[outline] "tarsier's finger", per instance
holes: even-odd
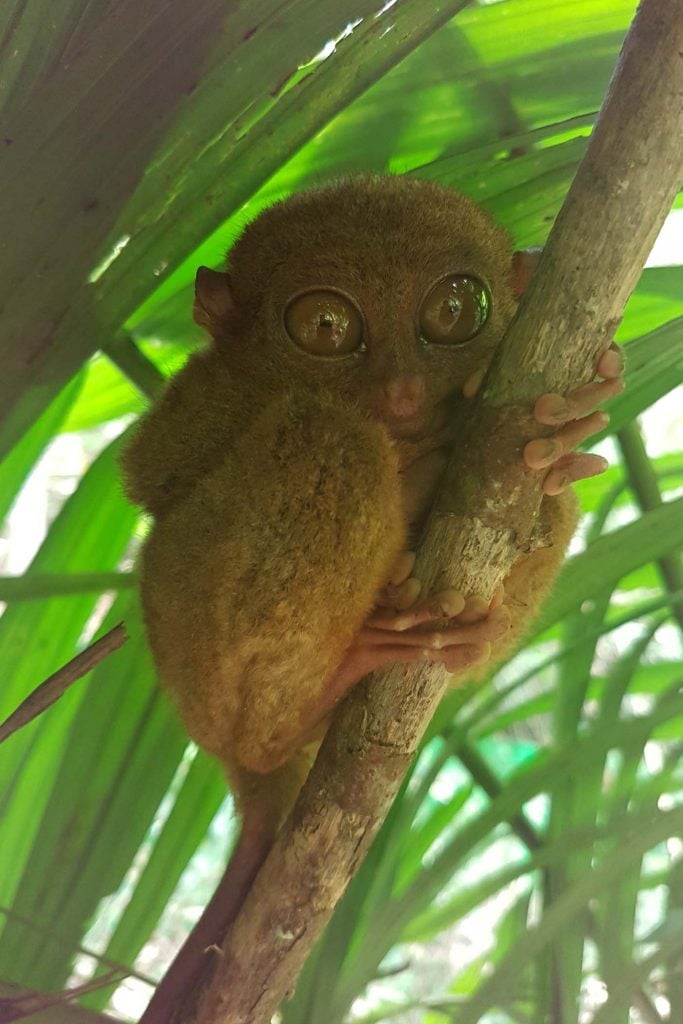
[[[559,425],[578,418],[608,399],[624,391],[624,383],[621,377],[589,383],[563,396],[558,394],[548,393],[540,396],[537,400],[534,407],[534,417],[538,422],[548,425]]]
[[[403,551],[396,560],[389,578],[389,585],[398,586],[403,583],[410,577],[416,562],[416,552],[412,551]]]
[[[416,577],[410,577],[399,585],[388,584],[379,594],[377,598],[377,606],[394,612],[403,611],[413,606],[421,593],[422,585]]]
[[[489,660],[491,653],[491,643],[485,642],[478,644],[470,644],[439,650],[420,647],[381,647],[366,650],[358,663],[360,674],[366,674],[393,663],[429,662],[443,664],[449,672],[460,672]]]
[[[464,610],[457,616],[457,621],[462,624],[475,623],[485,618],[489,613],[491,605],[484,598],[478,595],[472,595],[467,598]]]
[[[362,645],[373,646],[389,645],[393,646],[420,647],[438,650],[453,646],[472,643],[479,643],[498,640],[508,631],[510,623],[510,613],[505,607],[496,608],[485,620],[467,625],[461,625],[454,621],[446,623],[437,629],[425,631],[411,630],[400,631],[379,629],[373,626],[362,629],[359,635],[359,641]]]
[[[465,598],[458,592],[454,590],[447,590],[432,595],[427,599],[396,614],[392,614],[382,611],[373,613],[365,624],[375,628],[403,631],[424,623],[438,619],[451,618],[459,614],[465,607]]]
[[[571,421],[550,437],[536,439],[527,443],[524,448],[524,460],[529,469],[540,469],[547,468],[574,449],[581,442],[604,428],[609,421],[609,417],[605,412],[599,411],[580,419]]]
[[[578,480],[601,474],[608,468],[608,461],[602,457],[591,453],[571,453],[555,463],[544,479],[542,485],[543,492],[548,495],[558,495],[574,482]]]
[[[463,385],[462,391],[464,396],[467,398],[471,398],[475,397],[479,390],[485,376],[486,370],[482,369],[477,371],[476,371],[467,378]]]
[[[487,643],[466,645],[450,648],[442,652],[430,651],[424,651],[424,660],[442,663],[448,672],[453,673],[459,672],[487,662],[491,655],[491,644]]]
[[[620,378],[623,372],[624,364],[623,356],[619,347],[613,342],[608,349],[603,352],[600,357],[596,366],[596,374],[606,379]]]

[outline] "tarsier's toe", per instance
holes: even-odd
[[[396,586],[400,585],[410,577],[416,561],[416,552],[412,551],[402,551],[398,557],[395,563],[389,578],[389,584]]]
[[[617,344],[613,342],[607,350],[601,354],[596,367],[596,373],[604,379],[612,379],[621,378],[623,374],[624,362],[622,351]]]
[[[475,619],[464,620],[462,615],[456,617],[443,631],[447,641],[443,646],[476,644],[487,642],[494,642],[504,636],[509,630],[511,619],[509,609],[502,604],[492,609],[487,608],[486,616]]]
[[[403,551],[398,557],[393,568],[388,582],[378,595],[377,602],[378,607],[400,611],[411,607],[417,600],[421,592],[422,586],[420,581],[411,575],[416,559],[416,553],[411,551]]]
[[[493,602],[487,602],[486,599],[479,595],[472,595],[467,598],[463,611],[457,616],[459,624],[468,624],[478,622],[486,618],[492,606],[495,606],[495,596]]]
[[[426,657],[426,660],[437,660],[441,662],[448,672],[455,674],[485,663],[490,659],[492,650],[491,643],[485,642],[477,644],[468,644],[457,647],[453,647],[441,653],[442,657],[434,658]]]
[[[379,607],[396,612],[400,612],[412,607],[419,597],[422,589],[421,582],[414,577],[410,577],[398,585],[388,584],[379,595],[377,603]]]
[[[381,607],[372,614],[366,624],[374,628],[394,630],[398,632],[403,632],[415,627],[435,620],[452,618],[459,615],[466,606],[465,598],[458,592],[452,589],[439,592],[418,603],[414,600],[409,604],[401,606],[392,601],[390,605],[393,611]],[[416,583],[418,588],[417,597],[421,589],[421,582],[412,577],[405,583]]]

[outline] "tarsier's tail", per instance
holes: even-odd
[[[223,876],[199,920],[174,959],[141,1018],[139,1024],[171,1024],[176,1019],[193,1019],[193,1011],[212,974],[223,943],[244,902],[285,818],[288,814],[304,782],[319,744],[315,743],[297,752],[293,759],[266,777],[249,773],[249,779],[241,778],[240,788],[246,798],[241,831]]]
[[[185,1010],[198,996],[212,972],[224,938],[230,926],[237,916],[256,875],[268,853],[274,837],[266,834],[259,824],[251,828],[246,819],[225,873],[201,917],[179,951],[159,985],[140,1020],[140,1024],[170,1024],[181,1008]]]

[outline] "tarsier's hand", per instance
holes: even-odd
[[[564,395],[545,393],[537,399],[534,408],[534,416],[539,423],[560,428],[554,434],[531,441],[525,445],[523,453],[525,464],[532,470],[547,470],[542,483],[543,493],[556,496],[575,481],[602,473],[607,469],[607,461],[599,455],[573,451],[576,446],[605,427],[609,421],[609,415],[601,411],[590,413],[600,403],[622,392],[624,387],[622,354],[614,342],[598,359],[595,373],[601,380],[591,382]],[[464,397],[474,397],[481,386],[485,371],[478,371],[465,382],[463,390]]]
[[[602,473],[608,466],[607,460],[595,454],[573,451],[576,446],[605,427],[609,421],[609,415],[603,411],[589,412],[597,405],[624,390],[622,355],[614,344],[599,357],[595,374],[602,379],[583,386],[565,395],[547,393],[538,398],[534,407],[534,416],[539,423],[559,427],[555,434],[531,441],[524,447],[524,461],[531,470],[547,470],[542,485],[543,493],[556,496],[567,488],[572,482]]]
[[[412,574],[416,558],[414,552],[403,552],[399,557],[387,585],[378,596],[377,604],[364,623],[336,674],[335,681],[342,686],[351,685],[368,673],[389,664],[422,661],[442,663],[450,673],[462,672],[489,659],[493,645],[508,632],[511,616],[503,604],[504,593],[501,587],[489,604],[480,596],[465,597],[455,590],[445,590],[421,597],[422,584]],[[557,495],[574,481],[601,473],[608,467],[602,456],[574,451],[575,447],[608,424],[608,416],[603,412],[590,412],[595,406],[624,390],[622,356],[613,344],[599,359],[596,368],[597,380],[564,395],[548,393],[539,397],[533,407],[537,422],[559,428],[553,435],[531,441],[524,448],[524,461],[531,470],[547,470],[541,486],[545,494]],[[481,384],[484,374],[478,373],[467,381],[463,390],[466,397],[474,397]]]
[[[423,661],[442,664],[451,673],[459,672],[489,660],[492,645],[508,631],[510,623],[509,611],[502,605],[503,592],[501,587],[489,604],[478,595],[467,598],[453,589],[436,592],[420,599],[421,582],[411,575],[415,561],[414,552],[403,552],[397,561],[388,584],[379,595],[377,606],[370,614],[355,639],[337,673],[336,682],[354,682],[366,674],[387,664]]]

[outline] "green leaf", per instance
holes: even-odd
[[[670,551],[678,549],[683,543],[683,499],[679,498],[643,515],[640,519],[601,537],[584,552],[569,559],[562,570],[557,584],[534,628],[534,634],[539,634],[572,610],[581,606],[597,585],[601,587],[612,585],[639,567],[656,559]]]
[[[62,426],[64,432],[89,429],[114,419],[143,412],[147,405],[147,400],[108,358],[98,354],[87,365],[82,391]],[[144,355],[167,376],[175,372],[181,367],[188,355],[188,348],[184,345],[136,340],[138,346]],[[191,302],[188,297],[188,311],[191,311]],[[195,335],[198,329],[193,328]]]
[[[637,338],[626,346],[625,369],[626,388],[623,393],[604,404],[611,417],[608,428],[592,437],[590,443],[591,447],[610,434],[618,430],[663,396],[673,390],[683,382],[683,317],[678,317],[644,336]]]
[[[0,901],[6,905],[12,901],[50,794],[50,784],[61,761],[72,721],[87,689],[87,677],[69,690],[48,712],[11,737],[2,747],[3,772],[0,787],[0,807],[4,825],[3,856],[0,861]],[[48,535],[26,574],[85,570],[95,564],[104,569],[116,567],[129,542],[137,513],[124,501],[117,483],[117,457],[121,442],[114,443],[97,458],[52,525]],[[0,718],[6,717],[41,681],[76,654],[86,625],[95,609],[98,595],[90,594],[57,599],[40,604],[31,602],[9,606],[0,620],[0,648],[3,653],[3,675],[5,684],[0,699]]]
[[[70,409],[76,400],[83,384],[83,374],[79,375],[71,381],[48,406],[16,446],[0,463],[0,523],[3,521],[26,479],[53,436],[58,432]]]
[[[34,929],[27,929],[10,918],[0,940],[0,975],[47,990],[61,988],[70,973],[72,952],[102,898],[117,888],[150,827],[155,812],[171,782],[188,739],[168,702],[159,693],[133,595],[125,595],[113,606],[102,628],[125,618],[129,642],[94,670],[54,763],[50,784],[43,778],[47,801],[13,901],[18,912],[36,922],[57,920],[64,941],[59,952]]]
[[[619,883],[619,871],[615,870],[614,858],[608,858],[598,867],[585,874],[560,896],[539,925],[528,930],[524,942],[520,943],[507,954],[495,972],[480,985],[476,993],[462,1009],[459,1024],[477,1024],[483,1012],[506,999],[506,994],[524,968],[582,909],[593,896]],[[654,814],[649,828],[640,827],[633,835],[621,838],[618,850],[618,863],[622,869],[639,860],[645,852],[660,842],[679,833],[683,827],[683,809]]]
[[[100,594],[104,591],[115,591],[129,589],[137,584],[137,576],[132,572],[74,573],[39,573],[33,572],[23,576],[13,577],[0,577],[0,600],[11,603],[21,601],[30,601],[43,600],[47,598],[87,593]]]
[[[154,844],[150,857],[138,879],[128,902],[104,951],[104,956],[116,962],[132,964],[156,925],[184,870],[207,833],[210,824],[226,797],[226,782],[217,764],[198,752],[176,797],[171,811]],[[85,1003],[91,1007],[104,1009],[110,994],[105,988],[86,996]]]
[[[472,785],[459,788],[445,803],[436,803],[430,808],[427,816],[418,827],[413,828],[406,837],[405,844],[406,848],[400,863],[400,871],[397,878],[397,886],[399,890],[417,874],[424,858],[432,846],[447,830],[448,826],[456,820],[459,812],[471,797],[473,790]]]

